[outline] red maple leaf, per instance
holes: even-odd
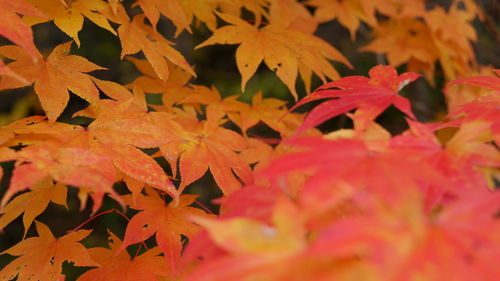
[[[345,77],[321,86],[312,93],[297,103],[291,110],[309,102],[321,99],[330,99],[314,108],[305,119],[301,127],[297,130],[297,135],[308,129],[314,127],[329,119],[357,108],[357,110],[354,115],[354,122],[357,122],[357,129],[362,130],[388,107],[393,105],[400,110],[409,116],[414,118],[409,101],[397,94],[401,89],[409,83],[417,79],[421,75],[409,71],[398,76],[395,68],[391,66],[384,66],[380,65],[373,68],[369,71],[370,78],[359,76],[355,76]]]

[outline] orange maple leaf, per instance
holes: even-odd
[[[163,191],[171,195],[175,201],[179,201],[179,193],[169,179],[165,172],[157,162],[149,156],[140,150],[130,145],[124,145],[114,144],[112,148],[107,146],[101,145],[98,149],[103,153],[111,157],[115,167],[128,176],[145,183],[155,188]]]
[[[138,148],[152,148],[178,139],[169,130],[169,125],[164,128],[158,126],[153,120],[152,114],[148,113],[144,93],[136,88],[133,95],[121,86],[100,80],[97,84],[109,94],[113,92],[112,96],[125,97],[130,96],[129,100],[104,103],[100,103],[95,113],[95,120],[88,126],[87,131],[92,140],[93,148],[101,154],[110,157],[115,167],[129,177],[171,194],[177,201],[178,193],[161,167],[153,159]],[[133,194],[142,191],[133,187]]]
[[[164,257],[158,255],[161,253],[160,248],[153,248],[138,256],[132,257],[125,251],[115,254],[120,247],[121,242],[119,238],[108,230],[110,235],[109,240],[109,249],[105,248],[91,248],[88,251],[92,259],[99,263],[102,266],[90,270],[86,272],[77,279],[77,281],[94,281],[98,280],[115,281],[160,281],[159,276],[167,276],[171,273],[165,265]]]
[[[95,120],[88,126],[88,130],[94,137],[102,143],[108,145],[118,144],[131,145],[142,148],[151,148],[168,142],[170,138],[169,134],[154,124],[150,115],[146,112],[132,112],[128,110],[122,110],[118,107],[109,109],[109,106],[104,106],[102,110],[99,110]]]
[[[274,98],[264,98],[261,91],[252,96],[252,102],[250,105],[246,104],[240,105],[237,107],[227,110],[227,114],[230,120],[241,128],[245,137],[248,129],[257,125],[262,122],[274,130],[278,132],[283,136],[291,135],[300,125],[302,119],[297,117],[300,114],[289,114],[285,115],[287,110],[285,106],[287,102]],[[225,100],[229,101],[229,97]]]
[[[251,169],[238,155],[235,151],[241,151],[248,146],[245,139],[239,134],[234,131],[223,128],[219,125],[220,116],[203,122],[198,122],[193,111],[188,115],[184,113],[184,121],[181,117],[176,120],[184,128],[173,133],[178,137],[178,141],[174,141],[165,145],[160,146],[160,149],[167,160],[170,164],[175,173],[175,167],[178,160],[182,182],[181,180],[180,191],[190,184],[204,175],[209,169],[220,189],[226,194],[228,194],[240,188],[241,184],[232,171],[245,183],[250,183],[252,179]],[[157,120],[166,120],[165,115]],[[221,114],[218,110],[216,114]],[[211,114],[208,114],[210,119]]]
[[[376,23],[373,10],[377,4],[369,4],[374,1],[358,0],[351,1],[333,0],[308,0],[305,4],[316,8],[313,16],[321,22],[327,22],[333,19],[337,19],[339,23],[346,27],[349,31],[352,39],[355,39],[355,34],[362,21],[368,22],[373,25]]]
[[[0,18],[3,18],[0,22],[0,34],[14,43],[22,47],[31,57],[35,62],[38,58],[38,52],[34,44],[32,31],[30,27],[25,23],[22,20],[17,14],[18,13],[25,15],[38,16],[43,18],[45,15],[33,6],[23,1],[0,0]]]
[[[61,147],[56,143],[47,142],[43,144],[29,146],[21,151],[17,159],[19,165],[14,169],[9,188],[2,199],[1,204],[3,206],[15,194],[26,189],[46,177],[49,176],[59,182],[75,186],[92,187],[104,192],[114,193],[112,186],[114,182],[115,171],[109,157],[91,151],[87,149],[72,147]]]
[[[476,62],[474,51],[470,41],[477,41],[477,35],[472,23],[477,14],[477,9],[476,4],[472,1],[453,1],[453,3],[448,11],[439,6],[425,13],[423,17],[431,33],[433,43],[436,47],[436,52],[445,76],[449,81],[471,72],[470,64]],[[459,4],[463,4],[465,8],[459,8]]]
[[[27,86],[34,82],[34,89],[39,98],[40,102],[50,121],[55,121],[65,108],[69,100],[69,90],[91,103],[96,103],[99,99],[99,94],[89,75],[84,73],[100,69],[104,69],[82,57],[74,55],[69,55],[69,53],[72,42],[67,42],[54,48],[52,52],[47,58],[36,63],[33,62],[24,50],[16,46],[6,46],[0,47],[0,53],[14,60],[16,60],[7,66],[17,74],[25,79],[28,83],[5,76],[0,82],[0,89],[6,89],[17,88]]]
[[[2,200],[2,206],[15,194],[29,187],[45,177],[49,176],[59,182],[83,188],[90,188],[95,194],[94,212],[100,207],[100,202],[104,194],[108,193],[120,202],[119,198],[112,188],[114,182],[118,180],[117,176],[117,170],[139,181],[143,182],[168,193],[177,201],[178,193],[166,174],[156,161],[133,145],[150,147],[151,141],[143,140],[131,133],[121,140],[112,134],[120,134],[120,123],[108,123],[109,127],[103,126],[104,133],[98,128],[85,129],[79,126],[75,126],[62,123],[51,123],[47,122],[29,123],[25,122],[13,126],[10,133],[19,135],[15,137],[10,134],[7,145],[21,143],[32,144],[16,153],[17,166],[14,170],[10,186]],[[103,138],[103,133],[109,134],[110,141],[104,143],[99,140]],[[148,136],[144,132],[143,136]]]
[[[1,253],[0,254],[7,254],[19,257],[10,263],[0,271],[0,280],[12,280],[17,276],[17,280],[21,281],[36,280],[58,281],[66,278],[62,274],[62,268],[63,262],[68,261],[72,262],[77,266],[88,266],[92,267],[98,265],[89,255],[86,248],[79,242],[90,234],[91,230],[81,230],[73,232],[59,238],[55,238],[47,226],[35,220],[37,231],[40,236],[28,238]]]
[[[269,9],[269,23],[287,29],[301,32],[307,34],[312,35],[316,30],[319,23],[317,19],[315,19],[308,9],[301,3],[297,1],[293,0],[272,0]]]
[[[169,61],[167,61],[169,71],[169,75],[167,81],[160,79],[155,72],[151,65],[147,60],[142,60],[127,55],[126,59],[133,63],[136,68],[145,75],[139,76],[131,83],[125,87],[132,88],[138,86],[147,93],[157,93],[168,92],[168,94],[162,97],[167,98],[182,90],[183,86],[192,78],[192,74],[186,71]],[[164,102],[164,105],[169,106],[171,103]]]
[[[4,145],[11,140],[17,135],[14,133],[16,129],[20,129],[25,127],[28,124],[35,124],[39,122],[41,122],[47,118],[43,116],[31,116],[16,121],[9,124],[5,126],[0,128],[0,145]]]
[[[22,77],[17,74],[6,66],[3,61],[0,60],[0,77],[3,76],[8,76],[11,78],[18,80],[23,83],[28,83],[26,84],[30,83],[27,81]]]
[[[130,207],[134,209],[142,210],[131,219],[127,227],[123,242],[118,249],[118,254],[131,244],[144,241],[156,233],[156,240],[158,245],[163,252],[173,273],[176,269],[182,248],[181,234],[189,238],[196,234],[200,227],[190,221],[186,216],[193,215],[204,217],[207,216],[204,211],[193,207],[189,207],[196,199],[197,195],[181,195],[178,205],[171,203],[166,205],[164,200],[155,192],[150,189],[146,189],[148,196],[142,195],[138,196],[133,204],[130,196],[125,196],[125,200],[129,203]]]
[[[411,18],[405,18],[401,19],[392,19],[385,21],[374,27],[375,40],[364,46],[359,50],[366,51],[370,51],[380,53],[385,53],[390,64],[394,66],[398,66],[404,63],[408,63],[411,71],[416,71],[421,70],[413,66],[418,66],[426,70],[432,69],[437,57],[437,50],[427,26],[422,21]]]
[[[51,179],[46,179],[31,187],[31,191],[20,195],[10,202],[3,208],[0,211],[3,215],[0,219],[0,229],[2,229],[16,218],[23,213],[24,236],[26,234],[34,219],[45,210],[49,203],[52,202],[63,205],[67,208],[66,200],[67,192],[67,188],[62,184],[54,184]]]
[[[146,58],[153,68],[160,79],[165,80],[169,77],[169,71],[167,61],[168,60],[195,76],[196,76],[193,70],[181,54],[171,46],[172,44],[160,34],[151,27],[144,24],[144,16],[138,15],[131,22],[127,22],[119,27],[118,32],[122,46],[121,58],[129,54],[134,54],[142,50]]]

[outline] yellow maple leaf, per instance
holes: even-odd
[[[132,54],[142,51],[149,62],[160,79],[165,80],[169,77],[169,68],[166,60],[168,60],[195,76],[196,76],[193,70],[181,54],[171,46],[172,44],[160,34],[151,27],[144,24],[144,16],[137,16],[130,22],[125,23],[119,27],[118,32],[122,46],[121,58],[123,58],[125,55]]]
[[[80,43],[78,36],[78,32],[83,28],[84,16],[102,28],[107,30],[116,35],[115,30],[110,25],[106,17],[99,12],[105,9],[108,7],[108,3],[101,0],[48,0],[26,0],[45,14],[49,18],[25,17],[26,21],[31,24],[35,24],[48,21],[53,20],[55,25],[73,39],[79,47]]]
[[[242,76],[242,90],[243,92],[248,81],[254,74],[259,66],[263,62],[272,70],[276,72],[277,76],[281,79],[290,90],[296,100],[298,97],[295,88],[295,84],[299,67],[304,66],[316,74],[325,82],[325,77],[332,79],[340,78],[338,73],[328,60],[338,61],[351,66],[345,57],[337,50],[326,42],[314,36],[296,31],[287,29],[275,24],[270,24],[260,29],[234,16],[225,14],[218,14],[222,19],[230,24],[216,30],[211,37],[195,48],[199,48],[216,44],[239,44],[236,53],[236,61],[238,69]]]
[[[175,36],[179,35],[184,30],[192,31],[189,26],[195,17],[206,24],[209,29],[215,30],[216,26],[216,18],[214,14],[214,10],[217,6],[215,5],[221,0],[138,0],[137,3],[144,12],[145,15],[155,28],[161,14],[170,19],[177,29]]]
[[[321,22],[327,22],[334,19],[338,20],[340,24],[341,24],[349,30],[352,39],[354,39],[356,31],[360,25],[361,21],[367,22],[371,25],[375,25],[376,21],[373,10],[376,6],[361,0],[345,1],[337,0],[310,0],[305,4],[316,8],[313,16]]]

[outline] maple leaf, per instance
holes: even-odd
[[[272,218],[273,226],[268,226],[258,221],[240,217],[231,218],[222,220],[218,219],[198,217],[193,217],[193,221],[207,229],[215,243],[227,251],[234,253],[239,254],[267,253],[271,255],[289,254],[302,250],[304,246],[304,230],[301,224],[301,219],[295,206],[284,198],[280,198],[274,207]],[[290,216],[293,214],[297,216]]]
[[[239,150],[243,148],[244,140],[240,136],[236,137],[237,133],[220,127],[216,129],[212,129],[209,135],[198,141],[193,139],[184,147],[179,160],[180,171],[182,179],[181,188],[190,184],[204,175],[209,168],[217,184],[226,195],[240,188],[241,185],[234,175],[232,170],[246,182],[250,182],[251,172],[247,164],[243,162],[233,150]],[[227,144],[230,146],[223,146]]]
[[[216,19],[214,12],[217,4],[221,0],[142,0],[138,0],[137,3],[144,12],[145,15],[150,21],[155,29],[159,19],[160,13],[170,19],[176,27],[176,31],[175,35],[176,37],[184,30],[188,30],[191,34],[191,30],[189,26],[193,20],[194,16],[208,25],[206,26],[211,30],[215,30],[216,26]]]
[[[132,257],[125,251],[115,254],[120,247],[121,242],[118,237],[108,230],[109,236],[109,249],[105,248],[91,248],[87,250],[92,259],[99,263],[102,266],[90,270],[86,272],[77,279],[77,281],[95,281],[99,280],[114,281],[133,281],[137,280],[148,281],[160,281],[159,276],[167,276],[171,273],[165,266],[165,258],[158,255],[162,252],[157,248],[153,248],[138,256]]]
[[[105,192],[114,193],[112,188],[115,173],[113,165],[108,157],[86,149],[74,147],[60,147],[55,143],[47,142],[43,144],[30,146],[19,152],[17,157],[18,165],[14,170],[9,188],[2,199],[1,206],[5,206],[5,203],[15,194],[26,189],[46,177],[49,176],[58,181],[69,185],[93,187]]]
[[[66,200],[67,191],[65,186],[61,184],[55,184],[50,180],[46,179],[31,187],[31,191],[20,195],[10,202],[2,209],[0,211],[3,215],[0,219],[0,229],[2,229],[16,218],[23,213],[24,236],[27,232],[34,219],[45,210],[49,203],[52,202],[62,205],[64,205],[67,209]]]
[[[133,94],[123,86],[115,82],[97,79],[98,78],[93,77],[92,79],[93,81],[97,86],[100,90],[112,99],[113,99],[120,102],[125,102],[134,99],[135,94]],[[144,112],[148,110],[144,106],[143,105],[142,107],[142,111],[140,112]],[[97,113],[95,117],[94,115],[92,118],[96,119]]]
[[[463,85],[457,86],[450,86],[451,84],[446,85],[442,90],[446,98],[447,104],[448,112],[453,112],[456,108],[468,103],[484,98],[484,96],[492,93],[491,89],[480,87],[472,87],[467,83],[460,83]],[[491,66],[479,66],[478,68],[466,74],[462,75],[461,79],[462,78],[467,77],[471,78],[474,76],[488,76],[495,71]]]
[[[446,142],[446,149],[457,152],[460,155],[475,155],[475,163],[486,166],[500,166],[500,152],[488,143],[491,139],[483,136],[489,131],[491,124],[488,122],[477,120],[478,121],[463,122],[458,130],[451,139]]]
[[[307,34],[312,35],[316,30],[319,22],[315,19],[313,17],[307,8],[301,3],[294,0],[272,0],[269,9],[269,15],[268,19],[271,24],[287,29],[301,32]]]
[[[12,195],[27,188],[48,175],[57,181],[92,191],[95,202],[93,211],[97,211],[104,194],[108,193],[120,202],[119,198],[112,188],[114,182],[120,180],[116,176],[118,171],[144,183],[168,193],[177,201],[178,193],[166,174],[156,161],[134,146],[145,147],[153,147],[157,142],[164,143],[164,140],[155,140],[153,133],[162,131],[153,124],[147,124],[141,125],[140,120],[145,122],[149,119],[145,112],[136,112],[139,116],[124,111],[119,115],[120,110],[115,108],[109,113],[114,112],[115,119],[107,119],[108,115],[100,116],[95,126],[90,125],[87,129],[62,123],[33,122],[28,119],[7,126],[6,138],[16,146],[23,138],[23,142],[36,140],[35,144],[22,149],[15,157],[17,161],[17,166],[14,170],[10,186],[2,200],[2,204],[6,203]],[[123,134],[123,124],[127,124],[134,128],[134,124],[138,124],[132,132]],[[156,131],[146,132],[152,128]],[[128,114],[128,118],[122,118]]]
[[[268,224],[255,220],[242,217],[238,217],[226,219],[214,219],[198,217],[192,217],[193,221],[202,226],[208,231],[210,237],[217,246],[224,250],[224,253],[206,260],[187,276],[187,280],[243,280],[252,276],[257,280],[265,280],[254,276],[273,276],[274,270],[282,265],[291,262],[304,251],[306,247],[305,232],[302,217],[297,208],[288,198],[280,197],[274,207],[272,214],[272,223]]]
[[[409,101],[405,98],[401,97],[398,93],[402,88],[419,77],[420,75],[410,72],[404,73],[398,76],[395,68],[391,66],[384,66],[380,65],[372,68],[369,72],[370,78],[359,76],[355,76],[345,77],[335,81],[326,84],[320,87],[293,106],[291,110],[297,107],[315,100],[330,98],[331,99],[315,107],[306,117],[302,125],[296,133],[299,134],[305,130],[320,124],[329,119],[357,108],[357,110],[354,115],[355,128],[359,130],[363,130],[380,114],[388,107],[392,104],[407,115],[414,118]]]
[[[38,51],[33,41],[33,36],[31,27],[26,24],[22,20],[17,14],[45,17],[46,16],[33,6],[23,1],[0,0],[0,17],[2,20],[0,23],[0,34],[14,43],[22,47],[31,57],[34,61],[38,60]]]
[[[435,62],[439,60],[445,76],[449,80],[455,79],[457,75],[471,72],[470,63],[476,60],[470,41],[477,41],[475,30],[472,27],[471,22],[478,13],[474,3],[470,1],[453,1],[450,9],[446,10],[438,6],[431,9],[425,9],[423,1],[384,1],[377,4],[376,9],[391,18],[374,26],[375,40],[360,49],[386,54],[389,62],[395,66],[407,63],[409,72],[424,72],[428,81],[433,84],[434,77]],[[463,36],[454,36],[459,33]],[[457,7],[463,4],[463,8]]]
[[[248,144],[249,142],[249,147],[240,153],[239,156],[246,162],[250,164],[257,163],[253,168],[254,172],[255,171],[259,170],[262,166],[266,166],[272,158],[274,151],[272,146],[264,142],[254,138],[247,138]]]
[[[189,238],[199,230],[199,226],[192,223],[187,217],[188,215],[207,216],[205,212],[197,208],[189,207],[196,199],[197,195],[181,195],[178,205],[171,203],[166,205],[164,200],[155,192],[150,189],[146,189],[148,196],[140,195],[136,198],[135,203],[129,206],[134,209],[143,210],[130,219],[123,242],[117,252],[123,251],[127,247],[132,244],[144,241],[156,233],[156,240],[158,245],[163,252],[170,268],[173,273],[176,269],[182,248],[181,234]],[[131,204],[130,196],[126,196],[125,200]]]
[[[377,22],[373,14],[373,9],[375,5],[370,5],[369,1],[358,0],[350,1],[332,0],[334,1],[326,0],[309,0],[305,4],[316,8],[314,15],[320,22],[327,22],[333,19],[337,19],[339,23],[348,28],[352,39],[354,39],[356,31],[360,25],[361,21],[369,22],[372,26]]]
[[[427,235],[413,250],[407,258],[407,262],[402,265],[401,275],[423,275],[425,279],[446,280],[452,279],[461,280],[477,279],[482,280],[493,280],[500,274],[500,270],[493,260],[499,256],[500,241],[496,234],[500,229],[500,224],[496,216],[498,212],[498,203],[500,199],[500,193],[484,189],[479,190],[465,189],[456,193],[456,198],[445,204],[443,210],[432,217],[428,218],[429,222]]]
[[[18,129],[25,127],[28,124],[35,124],[39,122],[41,122],[47,118],[43,116],[31,116],[16,121],[9,124],[0,128],[0,144],[3,145],[7,146],[7,143],[13,139],[16,135],[14,132]],[[4,153],[3,150],[2,153]]]
[[[50,18],[47,18],[30,17],[25,20],[33,24],[53,20],[55,25],[74,40],[79,47],[80,43],[78,36],[78,32],[83,28],[84,16],[102,28],[107,30],[116,35],[115,30],[110,25],[106,17],[99,13],[102,10],[108,7],[107,3],[101,0],[26,0]]]
[[[154,28],[156,28],[161,13],[168,18],[173,22],[177,29],[176,36],[183,30],[186,29],[191,32],[189,26],[191,22],[187,20],[186,16],[179,1],[175,0],[171,1],[171,0],[164,1],[156,0],[151,1],[145,0],[138,0],[136,4],[140,6],[143,11],[145,15],[151,23]]]
[[[23,83],[28,83],[26,84],[30,83],[27,81],[22,77],[18,75],[13,71],[8,68],[4,63],[3,61],[0,61],[0,77],[3,76],[8,76],[11,78],[18,80]]]
[[[234,122],[245,132],[250,128],[256,125],[260,121],[264,122],[277,131],[281,131],[279,128],[279,122],[275,122],[284,114],[283,108],[287,103],[278,99],[272,98],[264,99],[261,92],[257,92],[252,98],[252,104],[243,110],[239,112],[240,116],[238,118],[232,114],[228,114],[232,121]]]
[[[166,174],[159,164],[156,161],[140,150],[130,145],[126,145],[114,144],[112,148],[102,144],[98,146],[98,150],[111,157],[115,167],[128,176],[142,182],[146,183],[155,188],[166,192],[172,196],[176,203],[179,199],[179,193],[171,182]]]
[[[169,71],[169,75],[167,81],[161,80],[157,75],[151,65],[147,60],[142,60],[127,55],[126,59],[133,63],[136,68],[145,75],[140,76],[126,87],[130,88],[139,87],[148,93],[170,93],[167,95],[163,95],[163,98],[167,98],[173,96],[173,94],[181,91],[184,87],[183,86],[193,77],[190,73],[175,65],[171,62],[167,61]],[[171,104],[163,102],[165,106],[169,106]]]
[[[115,167],[129,177],[171,194],[177,201],[178,193],[161,167],[150,157],[137,148],[153,148],[177,139],[169,132],[158,126],[152,119],[152,115],[148,113],[144,93],[135,88],[133,96],[120,85],[101,80],[96,83],[107,93],[120,99],[130,97],[130,99],[123,101],[112,102],[111,109],[109,103],[101,103],[96,110],[93,122],[88,126],[87,131],[92,140],[92,144],[96,151],[111,158]]]
[[[481,87],[483,87],[496,91],[500,91],[500,73],[500,69],[494,69],[493,72],[499,77],[485,76],[475,76],[467,78],[463,78],[454,80],[448,83],[448,85],[461,84],[466,84],[473,85]]]
[[[475,55],[470,41],[477,41],[477,35],[472,25],[472,21],[476,17],[475,4],[471,1],[453,1],[452,5],[447,11],[443,8],[438,6],[422,15],[432,34],[432,39],[437,48],[437,55],[446,78],[450,80],[454,79],[459,75],[470,73],[470,63],[475,62]],[[459,8],[459,3],[465,6]],[[460,33],[460,37],[455,35]]]
[[[429,81],[432,81],[435,61],[438,59],[438,50],[433,40],[432,35],[427,25],[418,19],[410,18],[404,18],[400,19],[392,19],[383,22],[374,27],[373,33],[376,39],[359,49],[362,51],[369,51],[386,54],[388,62],[395,67],[407,62],[409,71],[424,71]]]
[[[384,246],[394,247],[393,250],[387,249],[380,251],[380,256],[390,252],[394,263],[377,264],[388,272],[395,270],[397,280],[410,280],[418,276],[427,280],[468,280],[472,279],[485,280],[494,280],[500,271],[491,259],[498,256],[498,249],[500,242],[494,233],[498,231],[500,225],[494,216],[498,211],[499,193],[483,189],[479,190],[463,189],[455,193],[453,198],[441,205],[440,209],[426,214],[421,211],[423,201],[413,195],[397,203],[399,209],[404,211],[392,210],[390,215],[397,214],[398,221],[407,223],[406,230],[400,229],[396,237],[391,235],[387,236],[382,233],[393,227],[379,215],[359,222],[366,225],[369,220],[379,226],[372,229],[360,225],[359,230],[366,228],[365,238],[376,236],[377,232],[381,234]],[[403,241],[396,242],[399,238],[410,239],[405,246]],[[326,245],[321,245],[318,250],[325,252]],[[348,225],[339,225],[340,229],[348,229]],[[386,212],[382,210],[371,210],[375,213]],[[409,208],[401,206],[414,206]],[[353,224],[350,229],[355,229]],[[364,237],[353,234],[352,236]],[[343,241],[337,241],[340,245]],[[379,256],[375,259],[381,260]],[[333,231],[329,233],[335,235]]]
[[[477,120],[482,120],[490,122],[494,126],[498,124],[499,116],[498,107],[500,103],[500,92],[491,92],[484,95],[471,102],[458,106],[451,111],[448,117],[453,118],[462,117],[462,120],[466,121]],[[499,128],[494,128],[496,133],[500,133]]]
[[[167,40],[160,34],[151,27],[144,24],[144,16],[138,15],[130,22],[124,23],[119,27],[118,32],[122,46],[121,58],[129,54],[134,54],[142,50],[146,58],[153,68],[160,79],[165,80],[169,77],[169,73],[168,65],[166,60],[170,61],[174,64],[185,70],[194,76],[196,76],[194,72],[180,52],[171,47],[172,43]]]
[[[262,92],[258,92],[253,96],[251,105],[244,104],[234,108],[226,108],[227,114],[230,120],[240,127],[246,137],[246,131],[260,122],[262,122],[274,130],[278,132],[283,136],[291,135],[300,125],[302,120],[298,114],[285,115],[286,113],[286,107],[285,109],[286,102],[275,98],[263,98]]]
[[[293,188],[292,184],[283,183],[287,176],[297,174],[306,176],[305,181],[298,189],[300,200],[309,207],[304,212],[316,212],[331,209],[334,202],[338,202],[350,198],[359,192],[366,192],[380,194],[390,200],[395,189],[401,186],[425,191],[430,186],[444,187],[451,182],[419,151],[410,151],[394,147],[390,150],[386,147],[380,151],[371,151],[363,141],[358,139],[344,139],[340,138],[332,141],[317,137],[291,139],[286,142],[307,150],[286,154],[272,161],[260,174],[269,178],[273,184],[282,187]],[[398,174],[397,181],[392,175]]]
[[[99,111],[95,119],[88,127],[89,132],[98,140],[102,143],[107,145],[116,144],[133,145],[142,148],[151,148],[169,142],[170,136],[153,123],[151,116],[146,112],[131,112],[127,110],[123,110],[119,107],[109,109],[105,106],[104,109]]]
[[[310,69],[324,81],[325,77],[335,79],[340,76],[327,60],[335,60],[350,66],[349,62],[334,48],[319,38],[300,32],[286,29],[278,25],[270,24],[261,29],[231,15],[219,14],[222,19],[230,24],[216,30],[210,38],[198,45],[196,49],[209,45],[220,44],[240,44],[236,51],[236,61],[238,69],[242,76],[241,88],[244,92],[248,80],[253,76],[261,62],[265,62],[269,69],[273,70],[290,90],[293,96],[297,99],[295,84],[298,73],[299,65],[303,65]]]
[[[261,25],[263,17],[269,17],[268,13],[265,8],[269,7],[269,0],[234,0],[230,1],[220,1],[219,5],[221,10],[225,13],[233,15],[239,17],[241,16],[241,9],[244,8],[254,14],[255,20],[256,25]]]
[[[390,150],[394,150],[406,155],[406,158],[412,158],[419,162],[429,165],[436,171],[447,179],[439,184],[433,184],[429,187],[425,187],[422,191],[424,198],[424,209],[427,213],[436,208],[448,200],[447,198],[456,193],[456,190],[467,188],[473,189],[482,188],[487,186],[484,174],[477,169],[479,165],[491,165],[495,160],[498,162],[499,153],[483,142],[476,140],[477,136],[486,129],[484,124],[469,124],[473,126],[465,126],[452,136],[451,141],[447,141],[442,144],[440,140],[435,136],[435,131],[446,126],[442,124],[424,124],[414,120],[406,119],[410,129],[399,135],[392,137],[390,141]]]
[[[1,253],[16,256],[20,256],[5,267],[0,272],[0,280],[12,280],[17,276],[17,280],[21,281],[36,280],[44,280],[51,281],[64,280],[62,273],[62,264],[66,261],[72,262],[77,266],[88,266],[92,267],[98,265],[89,255],[86,248],[79,242],[90,234],[90,230],[81,230],[73,232],[58,238],[55,238],[47,226],[35,220],[37,231],[40,236],[28,238]]]
[[[462,122],[486,121],[490,124],[490,128],[494,136],[496,143],[500,143],[500,122],[499,124],[500,117],[498,107],[500,104],[500,77],[484,76],[476,76],[455,80],[448,83],[448,86],[456,84],[466,84],[483,87],[492,90],[470,102],[456,107],[449,114],[450,119],[459,117]],[[500,70],[497,69],[492,71],[498,76],[500,76]]]
[[[231,218],[240,218],[251,219],[266,223],[267,224],[272,224],[273,214],[276,203],[280,197],[280,196],[284,194],[282,189],[276,188],[275,186],[267,187],[256,185],[249,185],[227,196],[214,200],[214,203],[221,204],[221,211],[218,218],[223,220]]]
[[[197,85],[187,85],[181,93],[176,94],[172,94],[168,93],[163,95],[162,100],[164,104],[168,106],[176,103],[181,104],[187,105],[194,106],[197,111],[201,112],[200,108],[196,106],[202,104],[211,106],[216,105],[221,106],[223,100],[220,93],[216,87],[212,86],[211,88],[203,86]],[[176,97],[178,100],[173,101]],[[169,97],[171,95],[174,97]]]
[[[79,116],[93,119],[97,130],[100,126],[96,124],[100,124],[103,125],[103,132],[107,132],[110,136],[113,131],[113,122],[115,122],[117,126],[116,130],[122,130],[123,134],[124,132],[123,128],[119,129],[120,120],[124,122],[129,122],[132,127],[136,126],[140,126],[140,124],[133,124],[135,119],[136,123],[140,123],[139,119],[142,117],[147,124],[148,117],[148,106],[146,100],[146,95],[138,85],[136,84],[132,93],[125,87],[115,82],[102,80],[92,77],[92,80],[99,89],[112,99],[100,99],[97,104],[91,104],[85,109],[78,111],[73,114],[73,117]],[[135,133],[131,133],[128,137],[132,137]],[[158,132],[154,128],[150,126],[153,131]],[[136,117],[127,117],[129,114]],[[132,119],[127,121],[122,119]]]
[[[11,183],[2,201],[2,206],[16,193],[22,191],[48,176],[60,182],[90,190],[95,201],[94,212],[100,207],[99,203],[105,193],[116,195],[111,187],[115,181],[115,168],[109,156],[99,153],[89,141],[89,135],[82,127],[59,123],[51,123],[35,118],[25,118],[8,126],[6,132],[11,134],[8,139],[7,145],[29,144],[15,155],[16,165],[11,179]]]
[[[55,121],[65,108],[69,100],[69,90],[91,103],[96,103],[99,99],[99,94],[89,75],[84,73],[100,69],[104,69],[82,57],[68,54],[72,43],[68,42],[55,47],[52,52],[45,60],[41,60],[37,63],[33,63],[32,61],[22,49],[16,46],[4,46],[0,47],[0,53],[15,60],[7,66],[30,83],[26,83],[9,77],[2,77],[0,84],[0,89],[6,89],[17,88],[27,86],[34,82],[34,89],[39,98],[40,102],[50,121]]]
[[[178,161],[182,182],[181,180],[180,191],[190,184],[204,175],[209,168],[219,188],[226,194],[228,194],[240,188],[241,184],[235,174],[245,183],[250,183],[252,179],[251,169],[238,155],[235,151],[241,151],[247,147],[247,143],[243,137],[234,131],[223,128],[219,125],[220,116],[216,116],[221,113],[217,110],[213,111],[209,110],[208,116],[209,120],[204,122],[199,122],[195,116],[195,112],[191,112],[190,116],[184,119],[178,118],[176,121],[182,126],[182,130],[177,130],[173,133],[178,137],[179,140],[160,146],[160,150],[172,167],[175,167]],[[169,121],[169,117],[162,115],[157,115],[157,123]]]

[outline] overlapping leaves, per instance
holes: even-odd
[[[393,66],[374,66],[368,77],[356,76],[340,78],[330,60],[350,64],[334,47],[313,35],[319,23],[335,18],[350,31],[352,39],[363,22],[373,29],[376,38],[363,49],[386,54],[389,62],[396,66],[407,62],[409,71],[421,71],[433,79],[435,62],[439,61],[447,81],[470,71],[475,63],[470,41],[477,40],[470,23],[479,12],[472,1],[454,1],[449,9],[424,6],[424,1],[333,1],[255,0],[249,1],[199,0],[137,1],[139,14],[126,10],[120,1],[0,1],[0,14],[7,19],[0,24],[0,34],[18,46],[0,46],[0,53],[12,61],[0,64],[0,89],[12,89],[33,85],[46,116],[31,116],[0,128],[0,162],[14,162],[12,172],[0,168],[0,179],[10,184],[1,201],[0,229],[22,215],[25,239],[1,253],[18,257],[1,269],[0,280],[63,280],[62,263],[91,267],[78,280],[325,280],[492,280],[500,274],[495,263],[500,249],[498,211],[499,193],[494,190],[500,164],[499,86],[497,77],[481,76],[459,79],[447,85],[465,84],[487,88],[483,94],[473,95],[469,101],[456,104],[441,123],[420,123],[413,115],[409,101],[400,95],[400,90],[420,75],[410,72],[398,75]],[[197,48],[215,44],[237,44],[236,63],[242,77],[242,91],[262,62],[277,74],[294,96],[297,76],[310,88],[312,72],[324,80],[333,79],[292,107],[327,98],[303,119],[303,114],[286,113],[285,102],[257,93],[249,105],[233,97],[222,98],[216,89],[188,83],[195,73],[185,59],[157,29],[161,13],[176,26],[176,35],[185,30],[191,33],[193,18],[205,24],[214,34]],[[34,46],[30,25],[51,21],[78,44],[84,17],[119,37],[123,56],[142,52],[146,60],[127,57],[144,74],[126,86],[96,78],[87,73],[103,69],[82,57],[70,54],[71,41],[55,47],[45,59]],[[125,210],[134,209],[137,213],[104,210],[90,220],[109,213],[118,213],[129,220],[122,243],[113,233],[108,248],[85,248],[80,242],[90,234],[83,224],[56,239],[47,226],[35,221],[38,236],[32,236],[30,226],[51,202],[66,206],[67,186],[77,187],[82,210],[90,197],[93,201],[92,211],[97,214],[107,194],[117,201]],[[185,188],[198,181],[208,170],[224,195],[218,217],[207,215],[194,195],[184,194]],[[394,136],[374,121],[391,104],[407,115],[408,130]],[[70,91],[88,101],[88,107],[72,115],[89,118],[83,126],[57,122],[68,103]],[[323,136],[314,127],[343,113],[353,120],[354,128],[338,130]],[[251,130],[264,125],[278,132],[285,141],[256,137]],[[161,95],[161,104],[150,104],[149,94]],[[134,243],[140,245],[134,256],[127,252]],[[227,25],[217,27],[217,14]],[[153,235],[158,247],[149,248]],[[124,181],[128,190],[114,184]],[[304,5],[315,8],[313,14]]]

